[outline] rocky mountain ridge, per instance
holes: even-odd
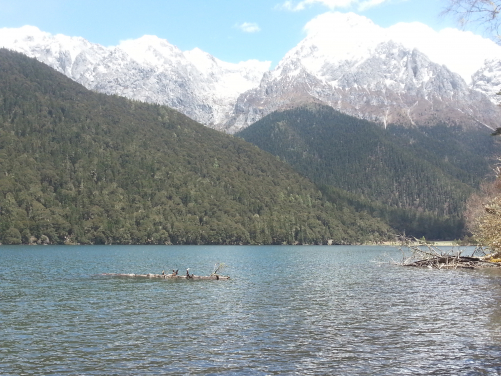
[[[500,112],[487,95],[489,84],[485,84],[482,90],[473,90],[460,76],[441,65],[434,63],[416,49],[410,50],[399,44],[390,41],[381,43],[366,57],[359,57],[355,59],[332,61],[326,60],[313,69],[307,62],[317,51],[315,45],[306,45],[298,46],[296,53],[288,55],[274,71],[265,73],[259,87],[242,94],[238,99],[232,119],[226,126],[231,133],[244,128],[277,109],[284,109],[292,107],[300,102],[321,102],[349,115],[383,124],[422,125],[433,125],[441,122],[454,125],[494,127]]]
[[[481,92],[491,99],[492,102],[498,104],[501,102],[501,98],[498,94],[501,90],[501,60],[489,60],[485,62],[484,66],[477,71],[472,77],[472,88],[477,91]]]
[[[501,85],[501,61],[489,61],[473,75],[471,84],[467,84],[463,78],[446,67],[432,61],[418,49],[391,39],[367,19],[353,14],[337,14],[336,29],[309,33],[296,47],[289,51],[275,69],[269,71],[270,63],[252,60],[235,64],[224,62],[198,49],[183,51],[166,41],[154,36],[144,36],[138,39],[125,41],[114,47],[106,47],[91,43],[82,38],[45,33],[34,27],[27,26],[17,29],[0,29],[0,46],[34,57],[90,89],[107,94],[114,94],[142,101],[167,105],[212,128],[231,133],[237,132],[275,110],[283,110],[307,102],[316,102],[326,104],[347,114],[384,124],[421,125],[442,123],[495,128],[499,114],[496,95]],[[371,30],[364,34],[358,30]]]
[[[434,62],[404,36],[379,27],[366,18],[352,13],[346,14],[336,13],[322,15],[322,23],[307,25],[308,34],[295,48],[291,49],[273,71],[265,73],[259,86],[239,96],[231,121],[224,126],[228,131],[235,132],[248,126],[275,110],[293,107],[302,102],[320,102],[349,115],[383,124],[420,125],[432,125],[443,123],[474,127],[480,126],[495,127],[500,111],[493,103],[491,92],[496,80],[484,81],[484,85],[480,88],[478,80],[469,85],[459,74],[453,72],[444,65]],[[501,78],[501,65],[490,70],[498,69]]]
[[[0,29],[0,46],[23,53],[44,63],[90,89],[101,93],[114,94],[146,102],[167,105],[210,127],[225,122],[239,94],[258,85],[263,73],[269,69],[269,63],[252,60],[235,64],[224,62],[198,49],[183,52],[175,46],[155,36],[144,36],[138,39],[125,41],[114,47],[106,47],[89,42],[82,38],[45,33],[34,27],[27,26],[17,29]]]

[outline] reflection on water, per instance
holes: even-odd
[[[381,247],[234,247],[78,246],[74,247],[0,247],[0,374],[198,374],[234,375],[309,374],[377,375],[398,374],[418,375],[423,374],[501,374],[501,273],[494,271],[443,271],[379,265],[371,262],[390,249]],[[231,281],[195,281],[139,280],[98,276],[103,273],[158,273],[165,270],[190,268],[195,274],[209,274],[215,262],[224,262],[230,266],[225,271],[233,277]]]

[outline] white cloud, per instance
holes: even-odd
[[[471,32],[450,28],[443,29],[438,32],[423,24],[417,22],[413,23],[399,23],[388,28],[388,34],[396,41],[409,48],[415,48],[427,55],[433,61],[446,66],[453,71],[460,74],[467,82],[470,82],[471,75],[482,66],[486,59],[501,59],[501,47],[489,39],[484,38]]]
[[[357,0],[302,0],[298,2],[294,2],[290,0],[288,0],[278,6],[278,8],[287,10],[292,11],[299,11],[303,10],[307,7],[315,4],[319,4],[324,6],[331,10],[343,8],[348,8],[354,6],[358,6],[358,10],[362,11],[393,0],[363,0],[365,1]]]
[[[244,22],[240,24],[238,24],[235,26],[244,32],[249,33],[253,33],[258,32],[261,30],[257,23]]]
[[[360,2],[358,6],[358,10],[360,11],[364,11],[368,9],[382,4],[389,1],[390,0],[365,0],[367,1]]]
[[[501,59],[501,47],[491,40],[472,33],[472,32],[449,28],[437,31],[426,25],[418,22],[406,23],[398,23],[392,26],[385,28],[378,26],[366,17],[352,13],[328,12],[316,17],[308,22],[304,28],[308,38],[313,39],[322,52],[333,59],[355,59],[367,55],[367,51],[372,51],[382,41],[392,40],[410,49],[416,48],[430,58],[433,62],[447,66],[451,70],[459,74],[469,83],[472,74],[481,67],[486,59]]]

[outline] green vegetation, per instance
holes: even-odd
[[[373,200],[369,200],[360,196],[335,187],[323,185],[321,189],[326,199],[340,202],[344,202],[348,206],[354,208],[359,212],[365,212],[371,215],[379,218],[400,234],[411,236],[417,238],[436,239],[445,239],[452,240],[460,237],[464,226],[464,219],[460,216],[438,216],[433,213],[406,208],[392,207]]]
[[[501,195],[498,195],[491,199],[485,206],[484,214],[477,219],[477,225],[474,231],[475,239],[481,244],[489,248],[492,252],[493,261],[501,262]]]
[[[207,128],[171,109],[91,92],[48,67],[23,55],[0,49],[0,241],[4,244],[37,243],[72,244],[239,244],[326,243],[330,240],[335,244],[383,241],[391,235],[391,228],[367,213],[357,213],[352,207],[325,200],[322,194],[311,182],[271,155],[242,140]]]
[[[474,242],[487,248],[491,255],[491,261],[501,262],[501,170],[499,164],[496,169],[497,175],[497,179],[492,182],[485,182],[481,187],[480,191],[472,195],[467,202],[467,208],[465,212],[466,223],[469,230],[471,231]],[[501,134],[501,128],[498,128],[492,135],[497,135]],[[501,161],[500,157],[497,162]]]
[[[487,157],[494,146],[488,132],[468,131],[455,127],[444,126],[407,128],[392,126],[384,129],[373,123],[345,115],[326,106],[308,105],[295,109],[273,113],[240,132],[238,136],[279,157],[321,187],[325,197],[381,218],[396,230],[417,237],[424,236],[428,239],[456,239],[462,237],[464,224],[461,216],[466,200],[478,187],[479,182],[489,171]]]

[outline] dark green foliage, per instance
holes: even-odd
[[[438,125],[433,127],[428,126],[409,128],[392,125],[386,130],[396,139],[400,146],[404,147],[420,158],[434,165],[460,181],[478,189],[479,182],[483,181],[487,175],[492,173],[491,165],[494,161],[493,156],[497,155],[498,147],[493,139],[489,137],[491,130],[487,128],[479,129],[463,129],[457,126]]]
[[[406,208],[392,207],[373,200],[369,200],[358,195],[330,186],[320,186],[326,200],[337,202],[338,206],[343,204],[354,208],[358,211],[365,212],[373,216],[378,217],[393,228],[400,234],[411,236],[418,238],[424,237],[428,239],[441,240],[452,240],[460,238],[463,234],[464,222],[462,216],[439,216],[433,213]]]
[[[474,143],[492,147],[488,132],[473,131],[468,132],[455,128],[442,126],[406,129],[394,126],[384,129],[373,123],[345,115],[326,106],[310,105],[291,110],[272,113],[238,134],[242,138],[279,157],[323,188],[324,194],[338,202],[343,202],[382,218],[394,228],[411,235],[433,239],[442,238],[460,238],[463,224],[460,218],[465,202],[488,171],[488,163],[485,157],[489,151],[475,152]]]
[[[366,213],[360,214],[351,208],[338,209],[324,200],[320,191],[309,181],[271,155],[242,140],[207,128],[171,109],[91,92],[44,65],[17,53],[0,50],[0,241],[5,244],[35,243],[130,244],[271,244],[294,243],[352,243],[384,240],[390,231],[389,227]]]

